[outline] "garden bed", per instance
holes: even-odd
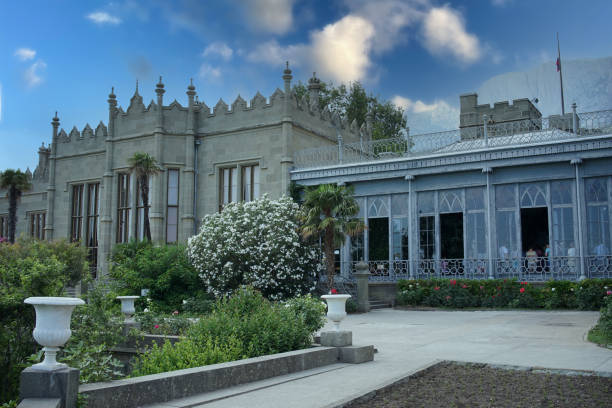
[[[460,408],[493,407],[499,408],[534,407],[598,408],[612,405],[612,377],[608,377],[591,372],[554,370],[530,368],[492,366],[483,364],[450,362],[444,361],[367,395],[361,397],[341,406],[345,408],[454,407]]]

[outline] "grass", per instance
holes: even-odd
[[[600,329],[599,325],[594,326],[588,333],[587,338],[589,341],[605,347],[612,347],[612,337],[608,336]]]

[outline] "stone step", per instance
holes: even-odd
[[[370,309],[375,309],[390,308],[391,306],[391,304],[390,303],[386,301],[376,300],[371,300],[369,301]]]

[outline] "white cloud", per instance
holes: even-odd
[[[32,88],[42,83],[43,79],[40,75],[40,71],[44,70],[47,65],[44,61],[40,60],[34,63],[28,68],[24,71],[24,79],[28,88]]]
[[[226,44],[222,42],[214,42],[207,46],[203,53],[204,57],[217,55],[227,61],[231,59],[233,54],[233,50]]]
[[[200,78],[208,80],[213,79],[219,79],[221,76],[221,71],[218,67],[214,67],[208,64],[204,63],[200,67],[199,73],[198,74]]]
[[[327,25],[320,31],[314,32],[311,36],[314,61],[322,75],[328,76],[337,81],[353,81],[363,79],[371,65],[370,54],[372,43],[372,39],[375,33],[373,25],[366,20],[358,16],[348,15],[335,23]]]
[[[447,6],[439,8],[432,8],[426,15],[423,26],[423,32],[426,48],[432,53],[438,55],[444,55],[449,54],[465,63],[472,63],[479,59],[482,53],[478,37],[465,31],[465,24],[460,13]]]
[[[86,18],[99,25],[106,25],[104,24],[116,25],[121,23],[121,19],[106,12],[100,11],[96,11],[98,12],[93,12],[87,15]]]
[[[309,51],[309,46],[305,44],[301,44],[285,46],[281,46],[276,40],[270,40],[259,45],[253,50],[246,55],[248,61],[264,63],[272,65],[279,65],[289,60],[292,66],[302,66],[308,61]]]
[[[20,48],[15,51],[14,55],[22,61],[25,61],[30,60],[34,58],[36,54],[36,51],[28,48]]]
[[[285,34],[290,30],[293,24],[293,18],[292,9],[294,0],[248,0],[244,3],[247,7],[246,19],[258,30],[274,34]]]
[[[420,100],[414,100],[396,94],[391,100],[391,102],[405,111],[405,115],[412,134],[424,133],[437,131],[450,130],[458,127],[460,110],[443,100],[436,100],[429,104]]]

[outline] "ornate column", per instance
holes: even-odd
[[[115,130],[115,119],[117,111],[117,102],[113,87],[107,101],[109,105],[109,119],[108,123],[107,136],[105,140],[105,170],[103,176],[100,215],[100,230],[98,240],[98,258],[99,272],[98,276],[102,277],[108,273],[108,258],[110,255],[114,236],[112,228],[113,224],[113,189],[114,191],[113,158],[114,146],[113,141]]]
[[[151,236],[152,241],[157,243],[164,242],[165,233],[165,229],[163,224],[165,211],[164,210],[164,198],[163,194],[164,188],[164,182],[166,175],[164,164],[163,151],[163,94],[165,93],[164,84],[160,80],[156,86],[155,92],[157,95],[157,104],[158,114],[156,124],[154,131],[154,156],[162,170],[152,177],[151,200],[151,210],[149,216],[150,220]]]
[[[582,158],[576,158],[570,161],[571,165],[575,166],[576,200],[576,206],[577,218],[576,223],[578,227],[578,239],[577,254],[579,258],[578,267],[578,272],[580,273],[579,280],[583,280],[587,278],[585,268],[585,263],[584,254],[586,253],[583,242],[583,232],[582,228],[583,224],[582,196],[584,198],[582,178],[580,176],[580,166],[582,163]]]
[[[494,270],[492,233],[492,227],[493,223],[492,214],[492,205],[491,186],[490,175],[493,171],[491,167],[486,167],[481,170],[486,176],[486,196],[487,224],[486,222],[487,230],[487,241],[488,271],[488,279],[495,279]]]
[[[49,181],[47,189],[47,212],[44,230],[45,230],[45,236],[48,241],[53,241],[54,219],[54,214],[55,184],[55,170],[56,166],[57,144],[58,129],[60,124],[60,122],[56,112],[51,123],[53,128],[51,149],[49,167]]]
[[[413,250],[413,232],[412,228],[413,214],[413,196],[412,183],[415,178],[415,175],[406,175],[404,180],[408,181],[408,232],[408,251],[409,257],[408,261],[409,273],[409,278],[414,281],[415,277],[413,266],[414,263],[412,258]]]
[[[187,129],[185,141],[185,165],[180,183],[182,187],[179,192],[180,211],[181,217],[180,216],[182,227],[179,236],[180,241],[184,241],[192,235],[196,233],[195,229],[194,207],[198,204],[194,202],[195,179],[195,143],[195,116],[194,107],[195,109],[194,97],[196,94],[192,79],[187,89],[188,103]]]
[[[287,60],[286,64],[286,68],[283,72],[284,88],[284,101],[282,123],[282,156],[280,161],[282,174],[281,181],[281,188],[282,194],[288,194],[290,180],[289,179],[289,170],[293,163],[292,153],[289,147],[293,145],[292,140],[292,119],[289,105],[290,99],[292,96],[291,86],[292,72],[289,68],[289,63]]]

